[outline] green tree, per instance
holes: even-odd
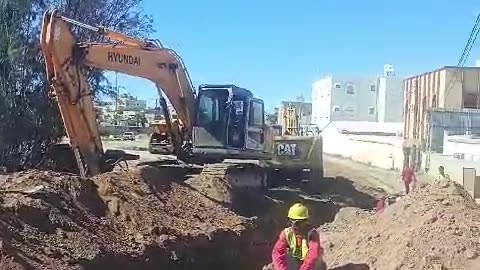
[[[278,118],[278,108],[276,108],[275,107],[274,112],[266,112],[265,115],[265,122],[268,124],[277,124]]]
[[[12,168],[36,166],[42,159],[46,150],[64,131],[57,105],[48,97],[49,87],[46,77],[42,54],[39,48],[39,37],[42,17],[47,8],[57,8],[66,16],[93,25],[100,25],[141,38],[152,32],[152,19],[141,10],[141,0],[0,0],[0,166],[6,166]],[[92,69],[88,73],[88,79],[94,94],[101,92],[108,93],[113,89],[105,77],[102,71]],[[94,33],[81,29],[74,29],[75,33],[84,41],[102,41],[100,37]]]
[[[138,126],[145,127],[147,122],[148,122],[146,117],[145,112],[139,112],[135,114],[135,118],[136,126]]]

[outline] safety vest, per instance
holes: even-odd
[[[308,245],[306,237],[302,237],[301,245],[297,247],[297,241],[296,236],[293,230],[289,227],[284,230],[288,244],[288,254],[294,258],[298,259],[300,261],[304,261],[308,253]]]

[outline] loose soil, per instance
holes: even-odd
[[[144,166],[131,167],[129,171],[116,171],[100,175],[91,179],[82,179],[72,174],[33,170],[0,176],[0,186],[4,189],[0,203],[0,255],[0,269],[246,269],[259,269],[270,260],[270,252],[279,231],[287,225],[285,214],[293,202],[302,201],[308,205],[313,213],[312,223],[317,224],[332,221],[340,207],[330,196],[313,195],[300,188],[280,188],[262,192],[247,192],[245,198],[236,193],[233,201],[231,188],[219,178],[188,178],[185,170],[180,167],[164,167]],[[5,191],[20,191],[43,185],[41,192],[31,194]],[[334,184],[349,185],[339,181],[335,182],[324,182],[325,186]]]
[[[401,198],[395,203],[386,208],[383,213],[377,214],[356,208],[343,208],[337,215],[333,223],[324,225],[321,229],[325,248],[325,258],[331,268],[351,263],[351,269],[377,269],[381,270],[420,269],[453,269],[458,270],[463,269],[476,270],[480,269],[480,209],[462,187],[453,182],[436,182],[432,184],[423,184],[421,188],[406,196]]]
[[[227,263],[229,269],[244,269],[242,258],[248,255],[253,228],[252,222],[213,202],[182,183],[182,179],[175,179],[175,174],[152,167],[145,167],[126,172],[112,172],[87,180],[83,180],[76,176],[51,172],[31,171],[10,175],[4,178],[3,189],[18,190],[43,185],[44,189],[37,194],[30,195],[15,193],[4,193],[0,206],[0,232],[2,257],[0,269],[160,269],[191,269],[192,265],[197,269],[219,269]]]
[[[151,166],[130,167],[130,171],[116,171],[85,180],[71,174],[35,170],[0,176],[1,195],[0,204],[0,269],[235,269],[242,270],[259,269],[270,261],[271,248],[279,233],[288,223],[285,215],[292,202],[303,201],[312,211],[311,224],[324,226],[320,227],[325,253],[325,259],[331,270],[396,269],[473,269],[480,264],[480,216],[479,209],[461,187],[452,182],[427,185],[386,208],[382,214],[375,214],[373,210],[377,197],[397,191],[390,182],[379,184],[383,179],[378,174],[374,184],[370,179],[371,172],[355,166],[334,166],[326,159],[326,178],[320,182],[320,194],[312,194],[304,184],[295,184],[258,193],[253,192],[243,198],[237,194],[233,197],[231,187],[220,178],[201,178],[189,175],[183,168]],[[18,191],[43,186],[39,193],[27,194]],[[388,176],[397,181],[395,172]]]

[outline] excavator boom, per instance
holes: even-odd
[[[180,57],[172,50],[157,46],[152,42],[146,42],[107,29],[89,26],[61,16],[57,11],[47,11],[44,16],[41,38],[41,46],[45,59],[47,75],[56,96],[65,127],[80,168],[80,173],[84,175],[95,175],[105,170],[105,159],[102,143],[99,134],[91,91],[86,76],[89,68],[97,68],[105,70],[115,71],[150,80],[157,86],[160,96],[162,90],[170,101],[177,113],[178,117],[184,126],[184,134],[173,134],[178,141],[189,140],[192,135],[195,104],[195,94],[187,71]],[[71,24],[90,29],[108,38],[115,43],[81,43],[76,41],[70,29]]]

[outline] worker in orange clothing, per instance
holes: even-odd
[[[377,198],[376,208],[376,212],[379,213],[383,213],[383,212],[387,205],[387,198],[385,196],[381,196],[378,200]]]
[[[414,168],[409,166],[409,167],[404,168],[401,175],[401,178],[404,184],[406,193],[407,195],[410,191],[410,186],[415,187],[416,185],[417,180],[415,174]]]
[[[318,231],[311,227],[308,222],[309,212],[307,207],[300,203],[296,203],[288,210],[288,216],[291,225],[283,230],[281,232],[272,252],[272,259],[275,270],[326,270],[326,266],[322,259],[323,250],[320,243],[320,239]]]

